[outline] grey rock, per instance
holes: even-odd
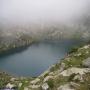
[[[34,84],[35,84],[41,81],[39,80],[41,79],[37,78],[29,83]]]
[[[72,88],[70,84],[64,84],[66,85],[61,85],[61,86],[56,89],[58,90],[74,90],[76,89]]]
[[[74,72],[74,74],[78,74],[82,75],[86,73],[90,72],[90,68],[82,68],[70,67],[72,68],[68,68],[68,69],[61,72],[60,75],[67,76],[69,76],[73,74]]]
[[[60,70],[61,73],[63,71],[65,67],[65,63],[61,63]]]
[[[49,88],[48,84],[46,83],[45,82],[42,86],[42,90],[48,90]]]
[[[86,59],[82,62],[83,67],[84,66],[90,68],[90,57]]]
[[[15,85],[10,83],[9,82],[6,86],[6,88],[7,88],[11,89],[15,87]]]

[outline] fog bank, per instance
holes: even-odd
[[[87,15],[87,13],[90,14],[89,12],[90,0],[0,0],[0,22],[5,22],[3,23],[7,22],[20,23],[28,23],[32,22],[36,23],[49,22],[62,22],[60,23],[65,22],[63,23],[69,22],[73,22],[71,21],[76,20]]]

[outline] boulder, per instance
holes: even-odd
[[[76,77],[73,78],[73,80],[80,80],[78,81],[83,82],[84,81],[82,75],[78,74],[74,76]]]
[[[53,79],[53,76],[48,76],[44,78],[44,82],[48,81],[49,79]]]
[[[61,73],[65,68],[65,63],[61,63],[60,70]]]
[[[6,86],[6,88],[12,89],[16,86],[15,85],[8,83]]]
[[[13,82],[17,80],[16,78],[11,78],[10,81]]]
[[[70,67],[72,68],[68,68],[68,69],[61,72],[60,75],[67,76],[69,76],[73,74],[78,74],[82,75],[88,72],[90,72],[90,68],[82,68]]]
[[[18,85],[19,89],[22,85],[22,83],[19,83]]]
[[[76,89],[77,90],[79,89],[80,85],[76,83],[72,82],[70,82],[70,86]]]
[[[87,45],[82,48],[87,49],[90,47],[90,45]]]
[[[48,90],[49,88],[48,84],[46,83],[45,82],[42,86],[42,90]]]
[[[72,88],[70,84],[64,84],[66,85],[61,85],[61,86],[56,89],[58,90],[74,90],[76,89]]]
[[[34,90],[40,89],[40,85],[31,85],[28,87]]]
[[[84,66],[90,68],[90,57],[86,59],[82,62],[83,67]]]
[[[34,84],[35,84],[41,81],[39,80],[41,79],[37,78],[29,83]]]
[[[25,87],[24,86],[24,90],[31,90],[29,88]]]

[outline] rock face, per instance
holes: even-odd
[[[90,57],[86,59],[85,59],[82,64],[84,66],[90,68]]]
[[[63,72],[59,73],[64,76],[69,76],[73,74],[78,74],[82,75],[88,72],[90,72],[90,69],[88,68],[79,68],[74,67],[70,68],[66,69],[68,70],[64,70]]]

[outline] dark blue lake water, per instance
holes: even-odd
[[[0,57],[0,70],[2,70],[10,73],[11,74],[19,76],[35,76],[39,75],[47,69],[53,64],[58,62],[58,60],[59,60],[65,56],[70,49],[72,47],[78,44],[80,44],[80,41],[75,40],[72,40],[68,41],[62,41],[58,43],[57,41],[56,43],[54,42],[55,43],[49,42],[39,43],[31,45],[31,46],[24,50],[20,52],[15,53],[7,55],[7,56]]]

